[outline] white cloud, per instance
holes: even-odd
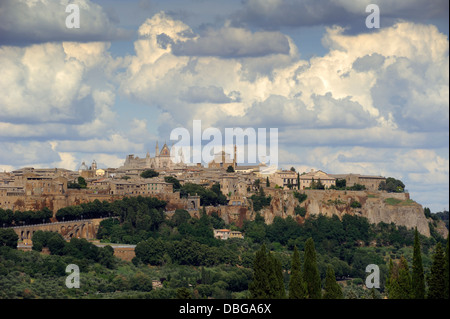
[[[0,161],[1,165],[17,167],[27,166],[40,167],[49,163],[60,160],[59,155],[53,150],[50,142],[30,141],[22,143],[6,142],[0,142]]]
[[[57,123],[78,124],[91,121],[95,114],[96,97],[92,96],[92,88],[96,83],[89,83],[87,76],[88,72],[105,68],[112,59],[106,51],[108,46],[102,43],[77,44],[62,43],[58,44],[47,43],[21,48],[4,46],[0,48],[0,67],[6,76],[0,77],[0,109],[2,121],[19,124],[24,123]]]
[[[107,138],[103,139],[99,139],[97,138],[86,140],[66,141],[64,140],[56,142],[55,149],[59,152],[73,152],[96,153],[114,153],[131,152],[129,153],[138,152],[143,152],[143,144],[134,143],[125,137],[121,135],[116,133]]]

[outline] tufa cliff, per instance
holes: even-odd
[[[260,213],[265,219],[266,223],[270,224],[276,216],[284,218],[291,216],[300,223],[310,216],[322,214],[329,217],[336,215],[340,218],[346,214],[362,216],[367,218],[370,223],[376,224],[382,222],[389,224],[393,223],[399,226],[404,226],[409,229],[417,227],[419,233],[425,236],[430,237],[429,221],[426,217],[422,206],[409,198],[409,193],[393,193],[366,191],[318,190],[303,190],[299,192],[306,194],[307,198],[300,204],[292,191],[277,189],[266,188],[265,193],[272,196],[271,205],[263,208]],[[240,227],[244,220],[252,220],[255,216],[250,203],[249,208],[231,206],[211,207],[206,210],[208,214],[215,210],[227,222],[234,222]],[[448,229],[439,223],[436,229],[445,239],[448,235]],[[297,214],[295,210],[297,206],[306,208],[306,213],[303,217]]]

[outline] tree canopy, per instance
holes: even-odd
[[[159,173],[153,170],[153,169],[149,169],[144,171],[139,175],[143,178],[151,178],[159,176]]]

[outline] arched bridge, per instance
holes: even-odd
[[[100,223],[104,218],[100,218],[96,219],[92,219],[76,220],[63,222],[59,222],[43,224],[31,225],[17,226],[12,228],[16,233],[19,237],[19,241],[23,241],[23,244],[30,245],[32,244],[32,237],[35,232],[39,230],[46,231],[56,232],[61,234],[64,238],[64,239],[69,240],[74,237],[76,238],[95,239]]]

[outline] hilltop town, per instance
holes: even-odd
[[[198,164],[192,165],[172,162],[169,148],[165,143],[160,151],[157,143],[154,158],[148,153],[142,159],[132,154],[127,156],[122,166],[115,168],[98,168],[95,160],[88,166],[84,161],[77,171],[60,168],[40,168],[26,167],[9,172],[0,173],[0,209],[16,211],[34,211],[49,208],[53,213],[53,218],[59,209],[69,206],[92,202],[96,200],[109,202],[126,197],[151,196],[167,202],[166,213],[170,215],[177,209],[185,209],[193,216],[199,216],[199,210],[204,209],[209,214],[216,212],[228,223],[233,222],[240,226],[244,220],[254,220],[256,210],[260,212],[269,224],[275,216],[292,216],[300,222],[309,215],[337,215],[341,218],[343,214],[359,214],[368,218],[371,223],[391,222],[411,228],[417,227],[423,235],[430,236],[427,220],[423,214],[423,208],[409,198],[409,194],[402,189],[397,192],[380,191],[380,185],[386,185],[386,177],[354,174],[350,173],[331,174],[318,170],[299,173],[293,168],[289,170],[271,170],[263,163],[256,165],[237,165],[235,158],[222,151],[207,165]],[[226,201],[217,205],[202,205],[199,194],[181,194],[179,187],[187,184],[195,184],[207,189],[219,185],[221,193],[226,197]],[[271,197],[270,205],[255,210],[251,197],[262,192]],[[293,195],[303,193],[306,200],[299,200]],[[388,205],[390,199],[397,201],[403,205]],[[396,212],[392,213],[394,207]]]
[[[354,174],[328,174],[320,170],[300,173],[290,170],[266,171],[266,164],[252,165],[237,165],[235,159],[230,159],[230,155],[222,152],[215,157],[206,167],[200,164],[190,165],[181,163],[175,164],[171,161],[170,150],[165,143],[160,152],[157,143],[155,151],[155,157],[151,157],[149,153],[143,159],[132,154],[127,156],[123,165],[117,168],[98,168],[95,159],[91,164],[81,163],[78,170],[74,171],[63,168],[40,168],[26,167],[8,172],[0,173],[0,207],[4,209],[19,210],[36,210],[47,207],[54,211],[64,207],[92,201],[96,199],[106,200],[123,196],[156,196],[174,203],[180,200],[179,193],[174,192],[173,184],[167,181],[168,176],[176,178],[181,184],[190,183],[197,184],[209,188],[218,183],[223,194],[233,203],[244,203],[246,198],[255,192],[255,182],[259,179],[264,186],[269,188],[302,190],[311,188],[311,184],[320,180],[326,189],[336,185],[336,179],[346,179],[346,186],[364,185],[365,189],[374,191],[378,190],[380,182],[385,182],[387,178],[380,176],[366,176]],[[159,175],[151,178],[144,178],[140,175],[147,170],[153,170]],[[85,185],[78,185],[79,177]],[[186,208],[198,208],[198,206],[190,207],[186,201]]]

